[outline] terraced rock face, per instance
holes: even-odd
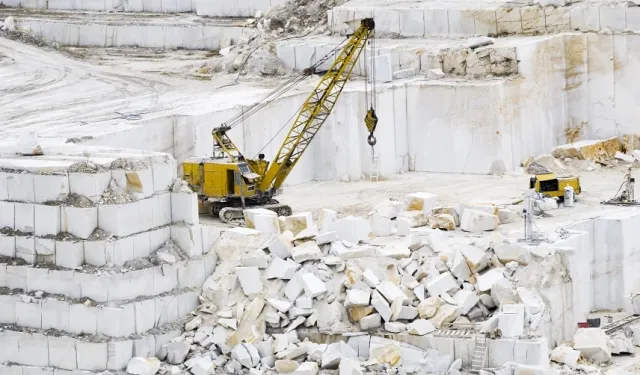
[[[45,156],[25,157],[13,156],[10,148],[2,148],[0,162],[0,322],[3,326],[1,363],[73,370],[123,370],[133,356],[153,356],[163,343],[179,335],[185,316],[197,307],[200,287],[215,268],[217,257],[210,250],[218,232],[215,228],[199,225],[196,196],[174,184],[176,173],[175,159],[165,154],[121,150],[81,148],[75,145],[45,146]]]

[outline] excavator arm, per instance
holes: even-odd
[[[328,71],[303,105],[292,127],[286,137],[274,159],[270,164],[260,184],[260,190],[265,192],[277,190],[282,184],[295,166],[332,111],[363,50],[375,27],[374,19],[362,19],[359,27],[339,53]],[[366,114],[365,123],[370,134],[368,140],[369,144],[373,146],[375,142],[373,135],[377,122],[375,112],[372,107]]]

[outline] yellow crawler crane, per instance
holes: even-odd
[[[212,158],[193,158],[183,163],[183,177],[194,191],[198,193],[201,201],[210,201],[212,215],[218,215],[223,222],[235,222],[243,220],[243,209],[248,206],[258,206],[274,211],[279,215],[289,215],[293,212],[289,206],[281,204],[273,198],[303,154],[332,111],[343,89],[375,28],[374,19],[362,19],[355,33],[350,36],[330,67],[301,108],[293,124],[273,161],[267,162],[263,153],[256,159],[245,158],[226,133],[235,126],[264,107],[310,75],[329,59],[329,54],[310,67],[290,79],[260,101],[213,130],[214,152]],[[374,108],[374,87],[371,91],[371,106],[365,117],[365,124],[369,132],[368,141],[372,148],[377,141],[373,135],[378,121]],[[370,94],[367,90],[367,101]]]

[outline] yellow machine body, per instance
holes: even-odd
[[[564,198],[564,191],[565,187],[571,186],[577,196],[581,193],[580,179],[576,176],[558,176],[552,173],[548,173],[546,174],[539,174],[534,177],[531,177],[530,184],[530,188],[533,188],[538,193],[551,197]]]
[[[256,193],[256,184],[260,179],[259,174],[253,173],[246,162],[234,162],[230,160],[220,159],[189,159],[183,163],[183,176],[186,182],[200,195],[216,199],[222,198],[247,197],[253,197]]]

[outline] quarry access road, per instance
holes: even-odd
[[[162,108],[160,95],[172,87],[164,81],[118,71],[112,67],[106,68],[68,58],[56,51],[44,49],[0,37],[0,53],[5,56],[0,62],[0,105],[3,109],[0,113],[0,134],[31,128],[43,136],[52,135],[60,135],[70,128],[82,126],[90,122],[102,122],[122,118],[121,113],[139,112]]]

